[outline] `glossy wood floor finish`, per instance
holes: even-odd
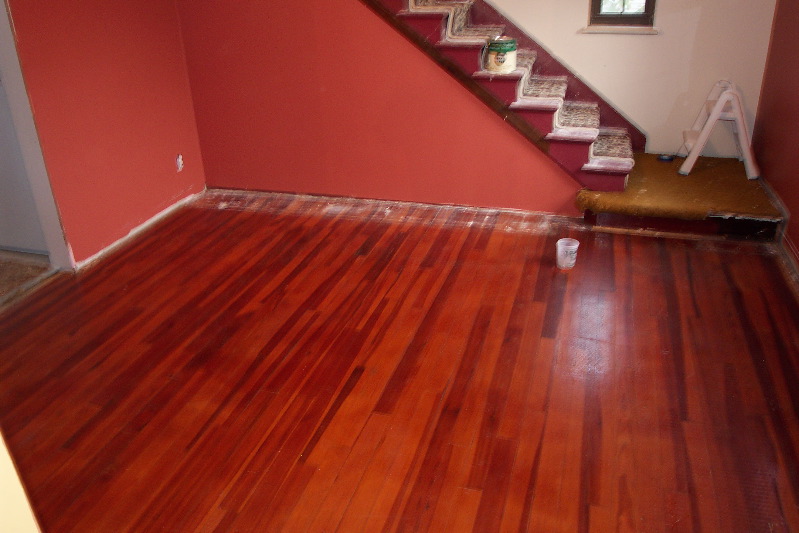
[[[0,317],[0,423],[45,532],[203,531],[308,532],[455,531],[563,532],[670,531],[743,532],[799,531],[799,309],[774,257],[764,245],[739,245],[590,233],[537,216],[505,212],[275,195],[252,196],[210,193],[79,275],[61,277]],[[556,238],[575,235],[581,243],[576,269],[564,274],[553,266]]]

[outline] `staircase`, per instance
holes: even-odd
[[[482,0],[361,0],[425,51],[449,72],[545,153],[579,183],[589,189],[597,191],[624,191],[628,175],[634,164],[633,151],[643,151],[646,142],[645,135],[554,58],[542,47]],[[509,74],[499,74],[483,70],[481,61],[482,51],[487,39],[501,34],[514,37],[518,42],[517,69]]]

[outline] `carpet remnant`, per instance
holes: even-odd
[[[578,194],[577,205],[580,210],[589,210],[595,213],[612,213],[632,216],[674,218],[684,220],[702,220],[712,217],[725,217],[748,218],[760,220],[781,220],[783,215],[772,203],[758,180],[748,180],[742,162],[733,158],[720,158],[700,157],[689,175],[685,176],[677,172],[684,159],[677,157],[671,162],[659,161],[656,154],[635,154],[635,167],[630,172],[625,192],[603,192],[583,190]]]
[[[558,114],[558,118],[559,124],[563,127],[599,129],[599,120],[600,117],[598,104],[590,102],[565,102]]]
[[[12,297],[15,293],[28,287],[29,285],[42,276],[49,270],[49,266],[39,261],[34,261],[22,258],[14,257],[18,254],[11,254],[3,253],[0,257],[0,303],[6,299]]]

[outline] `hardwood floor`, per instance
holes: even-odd
[[[446,207],[215,192],[209,194],[79,275],[61,277],[0,316],[0,424],[45,532],[202,531],[293,531],[736,532],[799,531],[799,308],[768,246],[675,240],[587,232],[537,215]],[[576,269],[563,273],[554,266],[555,240],[566,235],[581,240]]]

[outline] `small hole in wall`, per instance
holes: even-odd
[[[182,154],[178,154],[176,158],[176,168],[177,172],[181,172],[183,170],[184,166],[184,160]]]

